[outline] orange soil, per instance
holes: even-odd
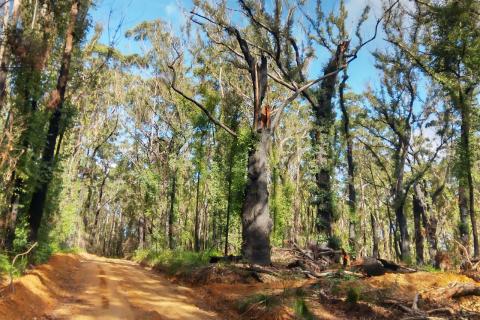
[[[15,292],[7,294],[0,299],[0,319],[72,319],[85,320],[102,319],[106,320],[127,319],[148,319],[157,320],[172,319],[222,319],[213,312],[200,308],[200,300],[194,296],[192,289],[173,284],[161,276],[143,268],[132,262],[124,260],[102,258],[88,254],[76,255],[59,254],[52,257],[48,263],[40,266],[19,279],[15,281]]]
[[[331,280],[283,280],[270,283],[238,284],[215,283],[197,287],[192,289],[171,282],[161,275],[145,269],[130,261],[104,258],[86,254],[78,255],[60,254],[52,257],[48,263],[37,267],[24,276],[15,281],[15,292],[11,293],[6,289],[0,297],[0,319],[14,320],[19,319],[77,319],[81,320],[106,319],[160,319],[260,319],[277,320],[296,319],[291,306],[292,301],[269,310],[259,307],[246,312],[242,316],[238,314],[238,303],[253,294],[281,295],[284,290],[302,287],[309,292],[312,285],[317,283],[328,292],[332,284]],[[355,286],[361,288],[361,299],[372,301],[387,299],[397,299],[401,301],[412,301],[417,292],[423,297],[427,297],[434,291],[456,284],[475,283],[473,279],[454,273],[438,273],[418,272],[410,274],[387,274],[383,276],[341,282],[338,297],[345,297],[346,290],[350,287]],[[389,310],[371,303],[358,304],[357,310],[350,310],[343,303],[333,304],[323,300],[317,296],[307,294],[305,299],[310,310],[320,319],[367,319],[396,317]],[[448,305],[456,309],[480,312],[480,297],[468,297],[453,301],[448,301]],[[215,307],[218,313],[208,310],[202,303]]]

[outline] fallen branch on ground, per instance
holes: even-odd
[[[12,261],[12,262],[9,274],[10,276],[10,287],[12,291],[13,292],[14,292],[13,275],[13,271],[16,260],[20,257],[24,256],[28,254],[32,251],[32,249],[38,245],[38,242],[36,242],[32,244],[32,245],[26,252],[19,254],[16,255]]]

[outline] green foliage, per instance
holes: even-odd
[[[28,241],[29,228],[28,223],[26,220],[26,218],[22,218],[17,224],[15,230],[15,238],[13,242],[13,251],[16,253],[20,253],[27,247]]]
[[[49,259],[53,253],[59,251],[59,248],[54,245],[54,244],[46,242],[40,242],[38,246],[35,250],[32,257],[32,262],[33,260],[34,264],[39,264],[46,263]]]
[[[347,290],[347,294],[346,299],[347,303],[351,304],[355,304],[360,300],[361,294],[361,289],[358,287],[349,287]]]
[[[338,249],[342,248],[342,241],[340,237],[336,235],[334,235],[328,239],[328,244],[327,244],[329,248],[331,248],[335,250],[340,250]]]
[[[174,250],[165,250],[158,252],[147,250],[137,250],[134,255],[133,259],[135,261],[147,264],[165,272],[170,275],[179,274],[188,274],[198,268],[209,264],[209,258],[212,252],[203,252],[199,253],[190,251]]]
[[[281,304],[282,300],[279,296],[275,295],[259,294],[255,294],[245,298],[238,303],[238,308],[241,313],[249,312],[248,311],[255,306],[260,307],[267,309],[271,309]]]
[[[299,319],[306,320],[314,320],[316,319],[314,315],[309,309],[304,299],[296,299],[294,303],[294,308],[295,314]]]
[[[5,274],[9,274],[11,269],[11,263],[8,256],[3,254],[0,254],[0,276],[4,275]]]

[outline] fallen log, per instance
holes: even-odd
[[[467,285],[456,286],[445,291],[445,297],[455,299],[462,297],[475,295],[473,296],[480,296],[480,286],[477,286],[473,284],[465,284]]]
[[[237,263],[241,261],[242,260],[242,256],[239,256],[230,255],[226,256],[211,256],[209,262],[210,263],[218,263],[222,262],[233,263]]]

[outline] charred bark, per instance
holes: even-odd
[[[36,188],[33,194],[28,211],[28,219],[30,227],[30,232],[29,239],[36,242],[38,235],[38,231],[40,227],[45,206],[49,185],[51,181],[54,167],[54,155],[57,139],[59,135],[63,107],[70,68],[72,52],[74,45],[74,37],[79,9],[79,2],[75,1],[72,5],[70,13],[70,20],[66,32],[65,44],[63,53],[61,66],[56,89],[51,96],[48,106],[54,110],[49,122],[49,127],[45,146],[43,150],[41,162],[45,169],[45,178]]]
[[[199,205],[200,193],[200,184],[201,172],[199,171],[197,172],[196,195],[196,204],[195,211],[194,232],[194,250],[197,252],[201,251],[200,250],[200,209]]]
[[[355,173],[355,166],[353,158],[353,140],[350,131],[350,119],[345,102],[344,92],[348,78],[348,74],[345,70],[344,73],[343,78],[339,88],[340,104],[340,108],[342,113],[343,131],[346,144],[346,154],[348,178],[347,184],[348,188],[348,204],[350,213],[349,218],[349,245],[351,250],[357,253],[356,228],[356,201],[355,178],[354,171]],[[373,231],[375,232],[374,225],[374,218],[371,214]],[[378,253],[378,243],[376,243],[377,247],[377,255]],[[375,240],[374,245],[375,247]]]
[[[227,256],[228,254],[229,236],[230,220],[232,203],[232,192],[233,170],[233,159],[236,142],[235,140],[230,151],[229,160],[228,183],[227,207],[226,218],[225,234],[225,238],[224,255]]]
[[[269,130],[263,130],[255,135],[258,138],[249,154],[248,161],[248,179],[245,191],[245,198],[242,209],[242,225],[243,229],[242,236],[242,255],[250,262],[255,264],[266,265],[271,263],[270,256],[270,241],[269,237],[272,229],[272,221],[269,214],[268,203],[268,180],[267,167],[271,136]]]
[[[332,100],[335,93],[335,87],[337,79],[337,72],[323,80],[320,86],[317,97],[317,103],[314,107],[315,120],[314,139],[317,154],[316,157],[316,162],[318,169],[316,176],[316,180],[318,196],[317,203],[317,216],[316,227],[318,232],[322,232],[330,239],[333,235],[332,225],[333,221],[334,209],[332,189],[333,159],[333,149],[332,134],[334,122],[333,105]],[[339,45],[336,52],[324,70],[324,75],[331,74],[337,70],[343,61],[343,55],[348,46],[348,41]]]
[[[174,226],[175,214],[174,209],[175,211],[176,192],[177,174],[177,170],[175,169],[172,174],[171,182],[170,195],[170,205],[168,217],[168,244],[170,249],[172,250],[175,248],[174,239]]]
[[[415,183],[413,189],[414,189],[412,205],[413,211],[414,222],[415,238],[416,260],[417,264],[421,265],[425,263],[424,256],[424,240],[422,224],[422,219],[426,214],[427,209],[425,202],[425,198],[419,183]]]
[[[477,224],[476,219],[474,195],[474,189],[472,171],[472,154],[470,148],[471,113],[469,103],[465,101],[465,98],[461,94],[461,133],[462,155],[461,159],[462,163],[461,169],[464,173],[462,175],[461,180],[467,188],[468,190],[468,212],[470,216],[474,251],[474,256],[477,257],[480,255]]]

